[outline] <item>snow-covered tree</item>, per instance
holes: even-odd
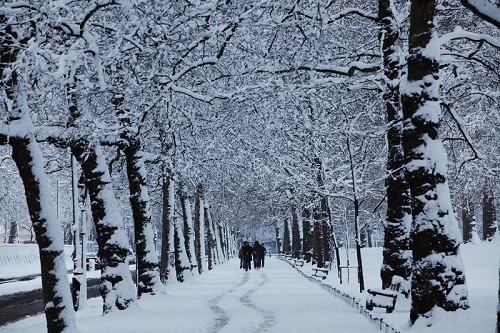
[[[10,8],[9,4],[2,4],[2,13],[0,17],[2,28],[0,32],[0,72],[2,96],[1,110],[3,122],[0,126],[0,145],[9,144],[12,148],[12,157],[22,179],[28,208],[39,248],[42,282],[43,298],[48,332],[59,332],[76,330],[74,314],[65,265],[63,237],[61,227],[58,222],[54,206],[50,199],[50,193],[44,168],[43,158],[40,147],[35,138],[33,125],[27,100],[27,91],[29,87],[24,84],[22,67],[17,62],[23,58],[29,63],[29,58],[26,52],[28,48],[28,42],[33,36],[33,31],[30,23],[30,17],[22,11],[30,6],[24,5],[16,9]],[[22,22],[28,22],[27,26]]]
[[[299,221],[296,207],[293,205],[291,209],[292,213],[292,233],[291,231],[292,239],[292,244],[291,246],[292,250],[292,254],[294,258],[300,258],[301,254],[301,240],[299,228]]]
[[[195,243],[194,241],[196,260],[198,269],[198,273],[201,274],[205,271],[206,266],[205,255],[205,217],[203,189],[203,185],[199,183],[196,187],[195,195],[194,218],[194,229]]]
[[[393,282],[393,277],[398,276],[409,282],[411,274],[411,253],[409,243],[409,234],[411,223],[410,195],[407,182],[404,173],[404,154],[402,144],[402,114],[399,91],[400,69],[400,51],[398,47],[400,29],[393,10],[394,5],[392,0],[379,0],[378,17],[380,28],[379,36],[382,47],[383,71],[385,84],[383,98],[385,103],[386,119],[388,125],[387,136],[387,146],[388,150],[387,161],[386,191],[387,197],[387,208],[384,235],[383,262],[381,272],[382,288],[389,288]],[[404,294],[408,295],[410,290],[401,290]]]
[[[449,311],[469,308],[468,298],[463,265],[458,250],[461,240],[457,222],[453,212],[447,178],[446,154],[438,134],[440,113],[439,82],[440,47],[436,24],[436,0],[413,0],[411,4],[409,39],[409,54],[406,73],[401,85],[403,113],[404,118],[403,139],[406,167],[406,176],[412,197],[412,208],[413,222],[411,232],[411,246],[413,258],[411,292],[412,300],[410,319],[412,323],[422,317],[431,317],[434,306]]]

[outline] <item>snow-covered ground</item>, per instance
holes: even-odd
[[[314,283],[309,281],[287,263],[275,258],[266,258],[266,267],[260,270],[243,271],[239,269],[239,262],[235,258],[200,276],[193,277],[184,283],[169,283],[165,293],[141,298],[132,309],[101,316],[102,302],[100,298],[88,300],[85,310],[77,312],[77,325],[82,333],[137,332],[145,333],[166,331],[173,332],[331,332],[335,331],[347,333],[379,331],[355,310]],[[388,315],[381,309],[375,309],[374,314],[381,317],[400,332],[452,333],[478,333],[495,331],[499,270],[499,241],[491,243],[463,245],[461,249],[466,269],[471,309],[452,313],[435,313],[432,326],[428,327],[426,322],[418,322],[411,329],[407,326],[409,303],[405,298],[399,298],[394,313]],[[363,260],[366,288],[380,287],[379,271],[381,262],[381,248],[363,249]],[[45,319],[43,315],[29,318],[0,328],[0,332],[10,333],[45,332]],[[333,270],[323,282],[354,296],[363,304],[367,293],[360,294],[353,270],[349,284],[340,284]],[[24,284],[24,288],[39,287],[39,280],[15,283],[11,285]],[[0,288],[0,294],[5,294],[9,284],[2,284]],[[312,267],[306,265],[302,269],[305,274],[311,274]]]

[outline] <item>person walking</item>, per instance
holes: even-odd
[[[243,246],[242,246],[239,251],[240,267],[241,270],[244,266],[243,251]]]
[[[267,252],[267,249],[262,245],[261,244],[262,253],[260,259],[260,267],[264,267],[264,259]]]
[[[253,248],[249,245],[247,241],[244,241],[243,245],[241,249],[243,261],[243,268],[247,271],[251,269],[251,265]]]
[[[254,267],[257,269],[261,267],[262,249],[262,248],[258,241],[255,241],[254,244],[253,249]]]

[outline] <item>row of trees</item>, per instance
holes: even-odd
[[[138,258],[139,294],[153,292],[157,274],[153,226],[162,231],[162,254],[159,275],[162,280],[168,278],[167,248],[176,246],[176,277],[183,280],[187,267],[202,270],[203,250],[208,246],[211,259],[228,253],[228,229],[216,227],[230,225],[241,230],[260,228],[271,231],[275,221],[283,221],[289,207],[294,207],[291,230],[296,234],[298,215],[312,222],[313,238],[341,231],[356,235],[365,224],[385,225],[384,287],[397,275],[409,280],[410,274],[419,273],[412,279],[413,321],[436,305],[449,310],[467,307],[462,271],[456,253],[459,239],[449,197],[445,159],[437,128],[444,123],[445,143],[453,150],[453,182],[475,188],[489,180],[498,191],[498,155],[482,157],[472,140],[495,130],[496,118],[487,118],[499,106],[494,97],[497,74],[495,28],[471,17],[466,9],[447,4],[438,14],[432,1],[413,1],[410,13],[406,1],[303,3],[291,4],[280,1],[228,2],[96,1],[50,3],[31,1],[2,3],[0,15],[2,48],[1,69],[3,98],[0,143],[9,145],[23,184],[42,260],[47,316],[49,330],[56,332],[74,325],[69,308],[63,272],[50,269],[61,260],[62,243],[51,201],[41,154],[50,146],[66,148],[78,160],[89,195],[103,269],[104,312],[127,308],[135,298],[125,261],[128,243],[116,197],[129,199]],[[203,184],[194,197],[193,238],[189,221],[189,205],[193,205],[186,184]],[[487,121],[463,123],[459,117],[478,107]],[[441,281],[440,272],[452,261],[455,275]],[[175,201],[180,202],[183,224],[176,217]],[[425,259],[432,252],[443,260],[431,263]],[[208,238],[204,247],[202,232],[197,235],[204,225]],[[458,196],[467,191],[456,186],[451,188]],[[202,197],[212,204],[205,213]],[[458,25],[481,34],[455,29]],[[441,49],[445,51],[440,59],[435,54]],[[306,253],[313,246],[306,242]]]

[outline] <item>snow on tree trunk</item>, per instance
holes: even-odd
[[[146,180],[147,176],[140,141],[136,139],[128,139],[129,144],[124,151],[126,159],[127,173],[129,184],[131,208],[134,222],[135,239],[137,259],[136,263],[138,272],[137,291],[139,297],[144,293],[155,293],[155,285],[159,282],[158,269],[158,260],[154,244],[154,232],[152,228],[149,197]]]
[[[88,189],[91,202],[91,208],[97,236],[97,242],[99,246],[98,254],[101,261],[101,284],[100,291],[103,298],[103,310],[104,314],[111,312],[116,308],[120,310],[127,309],[135,300],[135,287],[133,283],[126,257],[128,253],[129,244],[127,236],[123,228],[123,223],[112,188],[110,174],[102,151],[99,145],[94,142],[79,140],[72,145],[71,149],[74,156],[81,164],[85,179],[85,184]]]
[[[464,198],[463,200],[462,213],[462,223],[463,227],[462,231],[463,237],[463,243],[466,243],[471,241],[471,224],[474,218],[474,206],[472,201],[468,198]]]
[[[323,258],[323,261],[331,261],[331,252],[330,241],[332,238],[331,230],[329,226],[330,219],[328,201],[326,197],[322,196],[320,200],[319,207],[319,213],[318,217],[320,218],[321,232],[321,250]]]
[[[195,209],[194,224],[195,244],[195,248],[196,260],[199,274],[203,273],[205,269],[205,242],[204,213],[203,190],[203,184],[198,184],[196,188],[195,195]]]
[[[469,239],[472,244],[480,244],[481,242],[481,240],[477,232],[477,224],[475,216],[474,216],[470,225]]]
[[[293,204],[292,209],[292,243],[291,247],[292,251],[292,254],[294,258],[300,258],[301,252],[300,234],[299,227],[299,221],[296,207]]]
[[[404,153],[402,145],[402,114],[399,91],[400,61],[396,44],[399,38],[399,31],[391,7],[391,0],[379,0],[379,8],[380,40],[382,47],[384,74],[386,83],[383,97],[385,102],[387,122],[389,126],[387,133],[388,156],[386,165],[388,174],[385,181],[387,197],[387,207],[384,233],[383,262],[380,273],[383,289],[390,288],[394,277],[398,276],[407,282],[402,284],[402,293],[409,296],[409,284],[411,273],[411,254],[409,236],[411,225],[411,216],[410,195],[404,172]]]
[[[332,258],[330,241],[332,237],[331,236],[331,229],[327,221],[322,221],[321,225],[322,231],[321,229],[322,235],[322,249],[323,257],[325,261],[331,261]]]
[[[308,209],[304,208],[302,213],[303,219],[303,235],[302,252],[305,259],[308,263],[310,261],[312,254],[313,244],[313,240],[312,227],[310,222],[311,218],[311,211]]]
[[[321,237],[322,232],[321,225],[320,221],[315,220],[313,223],[313,264],[316,264],[318,268],[319,267],[323,267],[324,265],[324,259],[322,251],[322,235]]]
[[[438,134],[440,118],[439,89],[439,41],[435,26],[436,0],[412,0],[411,5],[409,41],[409,51],[407,77],[403,79],[401,86],[404,121],[403,142],[407,170],[406,173],[411,193],[413,222],[410,235],[413,259],[410,320],[413,324],[419,317],[431,317],[433,308],[438,307],[448,311],[468,308],[468,298],[463,265],[459,252],[461,237],[452,207],[447,179],[446,153]]]
[[[283,241],[283,253],[288,254],[292,253],[291,252],[291,248],[290,231],[288,219],[287,217],[284,222]]]
[[[205,205],[204,210],[204,222],[206,233],[206,248],[207,260],[208,270],[212,270],[213,269],[214,261],[214,250],[213,252],[214,246],[214,235],[211,223],[209,217],[208,205]]]
[[[18,223],[14,221],[12,221],[10,225],[9,235],[8,239],[8,243],[19,243],[19,234]]]
[[[221,257],[222,253],[220,244],[218,228],[212,218],[210,211],[209,205],[205,202],[205,217],[208,224],[209,229],[211,236],[209,237],[207,231],[207,240],[209,239],[211,243],[207,247],[207,249],[210,249],[213,263],[214,265],[221,264]]]
[[[498,222],[496,218],[496,211],[494,203],[494,198],[493,191],[485,186],[483,198],[483,239],[486,240],[491,241],[495,235],[497,231],[497,224]]]
[[[280,230],[278,225],[276,223],[275,226],[275,236],[276,246],[276,250],[278,254],[282,253],[282,247],[280,235]]]
[[[191,204],[183,184],[180,184],[178,191],[182,210],[183,214],[184,234],[185,245],[186,253],[191,264],[191,272],[196,266],[197,268],[194,242],[193,220],[192,215]]]
[[[12,157],[16,164],[23,182],[29,211],[39,249],[41,270],[43,298],[47,323],[47,332],[54,333],[68,331],[76,331],[75,318],[66,267],[65,266],[63,236],[61,227],[57,220],[56,213],[50,198],[49,188],[46,179],[42,154],[32,132],[25,132],[22,136],[10,138],[9,142],[12,147]],[[18,126],[20,130],[26,131],[32,127],[27,119],[14,121],[11,125]]]
[[[223,233],[224,235],[223,229],[219,224],[214,222],[215,223],[216,235],[216,251],[218,260],[218,264],[221,264],[225,262],[224,244],[224,240]]]
[[[170,264],[169,260],[171,243],[171,234],[173,223],[175,205],[174,188],[174,180],[170,169],[166,168],[163,172],[162,191],[163,202],[162,203],[163,207],[162,216],[162,244],[161,249],[160,272],[160,281],[165,284],[169,278]]]
[[[64,256],[63,234],[51,198],[46,178],[42,153],[33,133],[33,126],[29,117],[29,110],[25,95],[18,82],[18,72],[14,70],[20,48],[28,39],[20,40],[15,27],[10,24],[9,19],[5,14],[0,14],[0,21],[3,25],[0,34],[0,76],[2,80],[2,100],[6,113],[10,115],[9,124],[10,133],[0,138],[1,144],[10,144],[12,148],[12,157],[19,171],[23,183],[28,208],[39,250],[40,259],[43,299],[48,333],[54,333],[76,331],[75,318]]]
[[[191,265],[187,256],[186,251],[184,245],[184,235],[180,224],[177,219],[174,223],[174,240],[173,244],[174,246],[174,254],[175,262],[174,264],[176,272],[177,281],[184,282],[185,278],[185,274],[187,274],[193,274],[189,272]],[[189,271],[186,273],[184,271]]]

